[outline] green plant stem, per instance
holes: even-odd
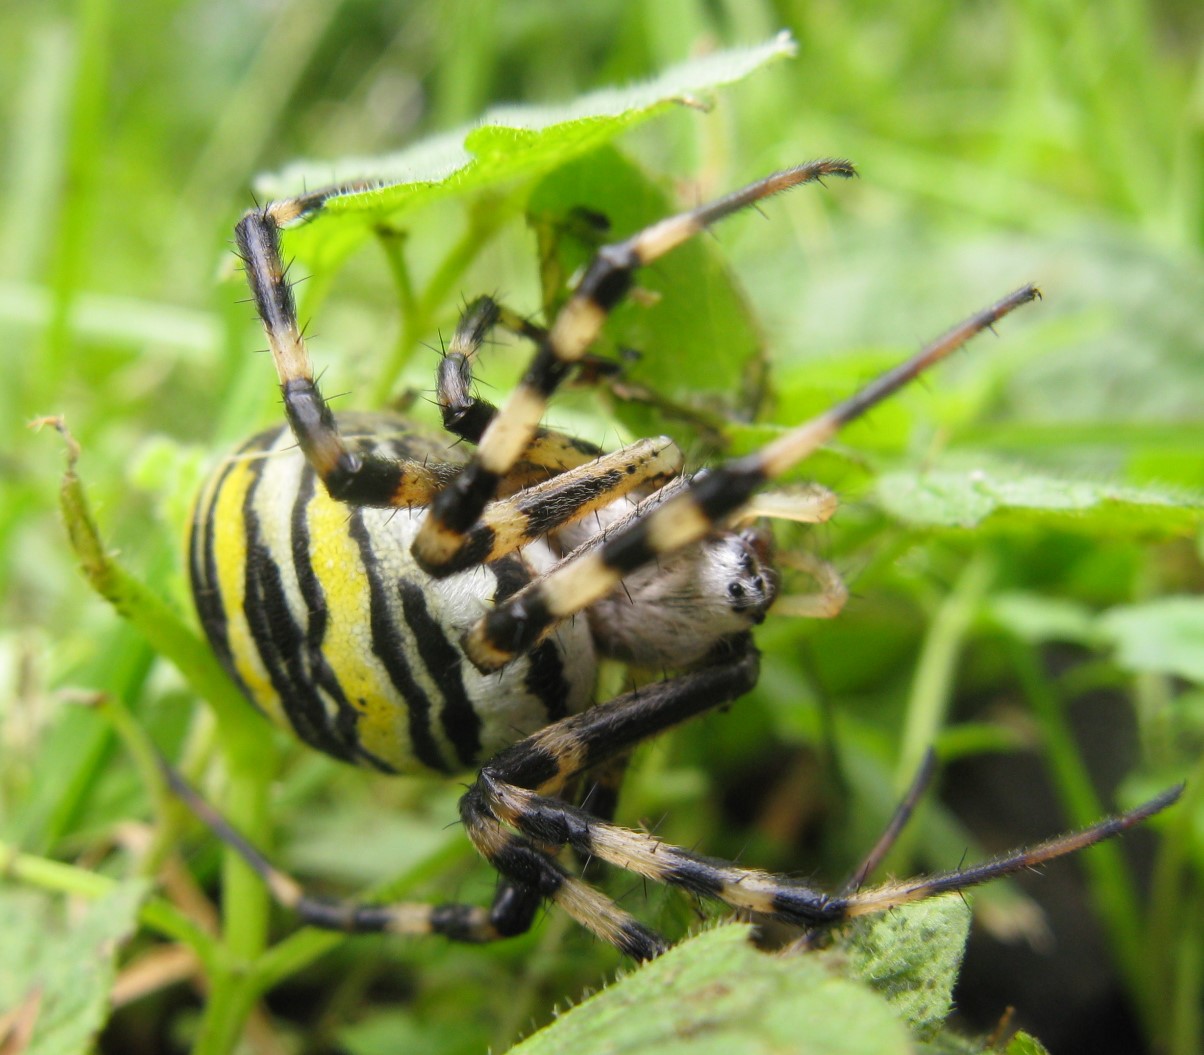
[[[1204,935],[1201,921],[1199,884],[1193,883],[1189,898],[1191,909],[1181,921],[1181,927],[1174,948],[1174,956],[1176,977],[1174,986],[1168,995],[1170,1030],[1170,1040],[1167,1050],[1173,1055],[1194,1055],[1204,1049],[1204,1015],[1202,1011],[1201,993],[1204,988]]]
[[[153,650],[171,660],[198,694],[209,700],[218,712],[219,720],[230,719],[235,725],[247,710],[235,688],[205,644],[185,625],[179,615],[155,593],[128,573],[110,555],[99,533],[83,488],[75,469],[80,449],[60,421],[52,422],[64,437],[68,453],[68,465],[60,486],[60,506],[72,548],[91,587],[103,597],[142,635]]]
[[[1149,898],[1150,908],[1145,930],[1150,976],[1150,991],[1158,1003],[1152,1017],[1156,1040],[1161,1039],[1161,1023],[1169,1023],[1171,1034],[1176,1037],[1192,1027],[1184,1019],[1179,1005],[1185,1000],[1199,1001],[1203,984],[1198,965],[1184,960],[1185,949],[1180,946],[1184,917],[1201,911],[1187,890],[1191,873],[1190,851],[1195,839],[1195,823],[1204,808],[1204,758],[1200,758],[1187,778],[1184,795],[1177,807],[1165,820],[1154,868]],[[1204,1039],[1198,1022],[1194,1028],[1197,1041]],[[1177,1054],[1181,1049],[1177,1040],[1168,1047]],[[1198,887],[1191,890],[1198,899]]]
[[[210,989],[195,1042],[192,1049],[193,1055],[225,1055],[234,1050],[243,1033],[246,1022],[261,992],[248,981],[245,972],[223,969],[210,976]]]
[[[222,866],[223,911],[222,918],[224,957],[207,975],[208,991],[204,1012],[193,1049],[194,1055],[226,1055],[236,1047],[263,988],[255,984],[255,963],[262,955],[268,939],[269,905],[267,889],[233,848],[223,847]],[[236,764],[229,765],[229,779],[222,806],[226,818],[253,843],[264,846],[267,824],[267,791],[273,767],[261,767],[258,773]]]
[[[379,374],[371,395],[372,405],[381,406],[387,403],[401,374],[418,346],[419,341],[429,330],[438,311],[463,273],[501,226],[509,212],[504,203],[494,197],[476,203],[469,211],[467,224],[461,237],[452,247],[430,278],[421,294],[415,295],[410,275],[401,251],[401,240],[395,231],[381,240],[397,287],[403,311],[403,321],[398,340]]]
[[[1083,853],[1080,859],[1088,876],[1091,901],[1104,929],[1112,954],[1147,1027],[1153,1027],[1156,1002],[1146,970],[1145,944],[1136,891],[1118,843],[1104,842]],[[1031,647],[1014,637],[1008,643],[1013,668],[1041,731],[1046,756],[1063,809],[1072,825],[1080,828],[1094,822],[1107,812],[1095,791],[1067,720],[1064,703],[1041,667]]]
[[[417,298],[404,252],[407,235],[404,231],[381,225],[376,231],[397,290],[399,301],[399,307],[403,317],[407,319],[414,315],[418,309]]]
[[[156,750],[147,733],[120,698],[107,697],[100,704],[101,712],[108,720],[133,761],[142,786],[151,791],[158,820],[151,844],[141,858],[139,873],[148,877],[154,877],[175,841],[177,833],[177,826],[172,816],[169,792],[160,770]]]
[[[255,966],[267,947],[270,921],[270,899],[267,889],[234,848],[223,845],[221,874],[223,895],[222,930],[227,960],[209,976],[209,994],[194,1050],[205,1055],[224,1055],[232,1051],[244,1032],[247,1020],[264,989],[255,983]],[[269,832],[269,790],[275,771],[273,748],[249,750],[246,739],[237,738],[228,743],[219,737],[227,772],[227,782],[220,807],[226,819],[255,846],[267,847]]]
[[[261,955],[266,945],[269,917],[269,897],[265,886],[234,848],[224,847],[222,865],[223,931],[229,950],[240,959],[250,962]],[[269,809],[269,784],[274,766],[255,768],[231,767],[222,805],[224,815],[252,844],[261,847],[267,845]]]
[[[900,794],[910,785],[925,753],[936,741],[948,713],[956,666],[965,638],[995,574],[995,562],[979,551],[969,562],[954,588],[941,605],[930,625],[922,647],[908,701],[900,751],[894,777],[895,790]]]

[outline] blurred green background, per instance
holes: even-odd
[[[1081,822],[1191,774],[1204,785],[1204,619],[1199,511],[1204,476],[1204,7],[1184,2],[853,3],[681,0],[654,3],[444,2],[80,2],[0,5],[0,490],[0,832],[29,852],[101,858],[121,820],[146,815],[146,797],[107,724],[73,702],[96,689],[126,701],[165,744],[179,743],[193,709],[177,680],[81,581],[57,518],[61,443],[25,428],[39,414],[63,414],[85,452],[80,467],[107,539],[139,577],[186,610],[177,537],[206,457],[279,413],[261,338],[231,267],[228,239],[257,173],[295,160],[370,155],[467,122],[495,101],[564,101],[589,88],[646,76],[701,51],[793,32],[800,54],[718,94],[709,112],[683,108],[634,132],[618,145],[686,204],[811,156],[850,156],[863,174],[856,184],[798,193],[715,234],[755,310],[772,363],[770,421],[794,420],[798,405],[834,398],[969,311],[1032,279],[1047,296],[848,440],[882,449],[861,474],[833,470],[849,510],[807,544],[842,567],[856,596],[832,626],[766,625],[766,677],[752,700],[642,756],[621,816],[656,823],[676,840],[776,868],[812,868],[830,882],[866,847],[920,741],[935,737],[949,766],[942,797],[895,867],[950,867],[967,844],[995,850]],[[1132,876],[1119,852],[1074,864],[1025,887],[1051,914],[1044,932],[1025,893],[985,893],[961,1002],[969,1027],[986,1030],[1009,1003],[1055,1051],[1198,1051],[1202,1034],[1204,809],[1192,791],[1161,834],[1126,840],[1143,858]],[[273,1005],[296,1049],[373,1051],[381,1036],[428,1052],[498,1050],[612,972],[617,960],[553,917],[527,939],[487,952],[367,939],[347,944],[293,979]],[[492,881],[448,832],[458,788],[371,781],[286,749],[275,836],[281,857],[298,870],[355,887],[407,869],[416,853],[452,858],[457,894],[484,901]],[[400,328],[395,292],[381,253],[367,247],[324,288],[314,348],[331,392],[367,393]],[[513,223],[476,256],[421,341],[450,332],[459,298],[496,290],[531,311],[537,306],[533,239]],[[112,1050],[164,1050],[184,1042],[197,1001],[182,984],[130,1007],[108,1038]],[[916,509],[915,470],[980,467],[1000,480],[996,514],[969,531],[966,487]],[[414,269],[436,266],[461,205],[449,204],[406,220]],[[637,889],[635,910],[691,921],[690,908]],[[418,351],[403,384],[429,388],[434,355]],[[1061,498],[1084,489],[1072,512],[1025,488],[1033,473]],[[1009,927],[1050,941],[996,944]]]

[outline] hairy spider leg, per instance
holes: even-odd
[[[484,431],[475,457],[453,483],[432,502],[429,514],[414,543],[413,555],[421,567],[433,576],[447,575],[458,566],[457,554],[467,532],[496,493],[507,473],[523,458],[551,396],[573,365],[581,360],[595,340],[609,312],[622,300],[632,283],[634,272],[733,212],[785,190],[832,175],[849,177],[856,173],[849,162],[827,158],[773,174],[717,200],[653,224],[624,241],[601,247],[587,268],[582,279],[547,331],[536,339],[537,349],[523,379]]]
[[[166,764],[165,771],[174,790],[218,837],[234,848],[263,879],[275,898],[311,925],[343,931],[385,931],[401,934],[440,934],[454,941],[485,942],[516,934],[528,928],[541,899],[549,899],[601,939],[636,959],[651,959],[668,948],[661,937],[555,860],[551,853],[567,844],[578,854],[736,908],[809,928],[824,927],[950,891],[958,891],[1035,867],[1117,835],[1173,804],[1183,787],[1171,788],[1139,807],[1075,831],[971,867],[860,889],[860,884],[905,822],[931,772],[925,766],[863,867],[834,895],[791,879],[693,853],[647,833],[629,830],[602,820],[585,809],[553,798],[580,774],[622,756],[636,744],[739,697],[756,683],[760,656],[747,636],[730,643],[730,651],[713,665],[626,694],[534,733],[489,761],[461,802],[461,815],[473,844],[505,879],[490,910],[463,904],[333,902],[309,897],[295,881],[272,866]]]
[[[786,433],[760,450],[694,476],[688,487],[632,523],[624,531],[597,547],[585,545],[481,618],[465,638],[464,647],[472,662],[483,671],[496,670],[543,639],[561,620],[584,609],[612,591],[625,576],[667,554],[702,539],[743,506],[754,492],[807,457],[848,424],[1018,307],[1041,296],[1035,286],[1028,284],[975,314],[838,405]]]
[[[282,392],[286,415],[303,454],[335,499],[359,505],[408,507],[427,504],[432,498],[430,489],[414,478],[422,467],[382,455],[351,451],[339,433],[333,412],[319,391],[309,354],[298,322],[294,294],[282,259],[280,241],[283,227],[319,209],[328,194],[307,210],[299,209],[297,200],[272,203],[247,213],[235,226],[236,245],[272,352]]]
[[[170,789],[217,838],[234,850],[261,880],[277,903],[296,914],[303,923],[323,929],[355,933],[386,932],[399,935],[440,935],[452,941],[478,944],[502,939],[527,931],[542,898],[533,893],[525,895],[511,882],[504,879],[490,908],[462,903],[429,904],[420,902],[381,904],[322,898],[308,894],[296,879],[272,865],[269,860],[200,795],[164,757],[159,757],[160,768]]]
[[[508,498],[491,501],[481,517],[467,530],[450,570],[459,571],[493,561],[541,537],[575,522],[641,487],[659,487],[677,476],[682,466],[682,455],[672,440],[664,436],[640,441],[522,489]]]
[[[443,429],[476,445],[498,412],[495,406],[477,395],[473,389],[473,364],[480,347],[494,327],[498,325],[537,344],[546,339],[546,330],[488,296],[481,296],[467,304],[437,369],[436,398],[441,409]],[[581,465],[601,455],[603,451],[598,446],[555,430],[539,427],[519,462],[543,470],[544,476]],[[512,488],[516,473],[507,473],[507,482]]]
[[[730,643],[734,653],[716,664],[621,697],[565,719],[506,750],[483,767],[474,786],[461,801],[461,813],[471,839],[499,871],[544,893],[597,935],[639,959],[655,955],[664,947],[643,927],[612,905],[601,911],[597,892],[585,899],[582,884],[546,855],[535,851],[527,840],[546,846],[570,845],[579,855],[600,860],[653,881],[680,887],[736,908],[808,927],[829,925],[949,891],[960,890],[1027,869],[1117,835],[1170,805],[1181,795],[1182,787],[1172,788],[1132,811],[972,867],[860,890],[849,885],[833,896],[791,879],[704,856],[668,844],[656,836],[603,822],[576,806],[552,798],[573,776],[679,723],[711,709],[746,690],[756,679],[760,659],[747,636]],[[896,819],[869,859],[870,867],[904,819],[927,776],[923,770]]]
[[[281,253],[280,236],[285,227],[315,215],[331,197],[356,187],[347,187],[271,204],[247,213],[236,226],[237,245],[277,369],[288,419],[303,451],[334,498],[355,505],[401,507],[428,505],[447,482],[445,474],[432,474],[424,464],[350,450],[340,435],[335,418],[320,392],[297,316],[295,300]],[[476,443],[498,411],[471,394],[471,361],[491,328],[499,323],[530,339],[546,339],[547,332],[486,297],[468,304],[437,372],[437,396],[448,431]],[[506,480],[504,490],[512,492],[531,481],[590,461],[601,453],[596,446],[548,429],[537,429],[524,456],[526,471]]]
[[[552,900],[598,936],[638,959],[647,959],[668,948],[663,939],[550,857],[566,840],[547,841],[506,831],[474,791],[484,786],[479,779],[461,807],[474,845],[502,875],[502,882],[489,909],[462,903],[434,904],[415,902],[384,904],[329,900],[308,895],[297,881],[274,866],[195,791],[164,759],[159,762],[173,791],[216,836],[237,852],[263,881],[274,898],[309,925],[346,932],[388,932],[403,935],[438,934],[457,942],[481,943],[512,936],[528,929],[542,900]],[[589,805],[605,815],[614,806],[608,796],[617,786],[628,749],[647,735],[740,697],[754,685],[759,669],[759,656],[746,640],[729,661],[622,695],[587,713],[598,719],[580,726],[557,722],[502,753],[491,765],[491,783],[503,775],[539,788],[542,798],[558,794],[581,773],[595,770],[603,786],[602,799]],[[607,746],[607,727],[615,722],[622,743]],[[595,824],[606,823],[591,812],[577,811]]]
[[[830,563],[810,553],[799,551],[777,553],[776,562],[779,569],[786,567],[802,572],[812,579],[819,589],[809,593],[779,593],[770,609],[770,613],[777,616],[814,619],[832,619],[839,615],[847,602],[849,594],[848,588],[837,569]]]
[[[914,811],[920,799],[931,783],[936,771],[936,752],[929,746],[925,751],[920,764],[904,796],[899,802],[877,842],[839,890],[839,895],[844,896],[860,890],[868,878],[881,863],[894,845]]]

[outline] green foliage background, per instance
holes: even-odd
[[[200,777],[220,749],[176,674],[82,582],[57,517],[62,443],[24,427],[37,415],[63,413],[84,450],[80,470],[107,541],[160,599],[185,611],[178,531],[206,457],[279,412],[260,338],[230,268],[227,239],[258,171],[380,153],[469,121],[497,101],[563,102],[597,86],[644,77],[708,48],[759,41],[790,28],[800,54],[717,94],[712,110],[675,109],[619,141],[668,198],[688,203],[790,163],[826,154],[852,157],[863,174],[858,184],[802,191],[722,226],[711,243],[741,282],[771,360],[770,399],[759,423],[724,428],[737,450],[825,405],[954,320],[1029,279],[1048,297],[852,431],[810,468],[846,499],[836,524],[796,540],[840,565],[855,592],[847,613],[829,626],[778,621],[764,626],[765,678],[749,700],[640,754],[621,812],[681,843],[836,882],[870,842],[927,742],[949,767],[944,796],[915,823],[890,868],[939,867],[1095,817],[1187,777],[1187,799],[1149,835],[1097,850],[1020,890],[1004,884],[974,895],[980,933],[1041,935],[1034,902],[1071,904],[1100,927],[1054,916],[1058,954],[970,945],[989,995],[961,997],[980,1029],[1012,1002],[1056,1050],[1100,1050],[1098,1002],[1123,991],[1136,1025],[1103,1025],[1117,1042],[1188,1055],[1201,1050],[1204,684],[1200,498],[1204,485],[1204,33],[1198,3],[917,1],[906,5],[703,0],[575,5],[462,0],[446,3],[82,1],[0,7],[0,355],[0,836],[26,854],[4,891],[25,900],[33,889],[101,896],[100,879],[152,874],[178,844],[201,879],[214,881],[218,851],[130,765],[143,729]],[[305,935],[273,963],[284,984],[247,1034],[254,1050],[501,1050],[613,975],[617,959],[551,914],[531,936],[495,949]],[[459,786],[371,780],[302,754],[251,723],[235,733],[277,783],[227,807],[289,867],[341,891],[396,877],[395,892],[487,900],[492,882],[450,822]],[[534,242],[518,215],[468,245],[464,200],[446,200],[405,216],[407,264],[427,297],[406,314],[385,258],[370,245],[304,287],[328,390],[364,406],[405,386],[428,387],[434,356],[421,348],[451,330],[459,297],[495,291],[530,311],[539,305]],[[113,1051],[188,1049],[200,1004],[183,982],[129,1005],[106,1036]],[[261,954],[269,925],[261,894],[230,868],[223,939],[196,945],[213,977]],[[129,928],[135,899],[123,885],[87,917],[102,958]],[[679,898],[613,884],[634,910],[676,933],[696,918]],[[141,910],[152,931],[185,938],[186,883]],[[48,893],[37,909],[5,908],[6,933],[52,934],[63,897]],[[577,395],[560,412],[583,435],[612,442],[618,422]],[[641,347],[649,364],[706,361],[705,347]],[[0,973],[0,1016],[29,995]],[[74,1018],[85,1038],[104,1014],[97,1000]],[[490,380],[503,388],[515,365],[499,350]],[[47,970],[80,992],[65,963],[47,951]],[[147,930],[125,956],[154,954]],[[100,692],[108,717],[77,704]]]

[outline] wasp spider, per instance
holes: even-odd
[[[478,770],[459,810],[469,839],[502,877],[493,905],[331,905],[308,898],[212,814],[209,823],[243,850],[281,899],[314,924],[484,942],[523,932],[545,899],[633,958],[650,959],[666,948],[662,938],[573,873],[558,857],[562,848],[755,914],[814,928],[1018,871],[1111,836],[1170,804],[1174,789],[1133,812],[974,868],[828,895],[794,880],[698,855],[609,822],[620,759],[639,742],[743,695],[757,680],[759,657],[750,635],[780,591],[765,515],[819,523],[833,514],[835,498],[823,488],[764,490],[851,421],[1039,292],[1027,285],[974,315],[846,400],[753,453],[690,476],[672,440],[646,438],[611,454],[539,425],[550,396],[590,349],[608,314],[630,289],[636,271],[730,213],[803,183],[855,173],[846,160],[820,160],[778,173],[598,249],[567,303],[545,329],[485,297],[469,304],[438,367],[437,396],[446,432],[474,447],[473,454],[389,415],[334,414],[318,390],[281,253],[281,229],[317,215],[337,188],[256,208],[237,224],[237,243],[279,378],[288,423],[252,438],[221,464],[200,495],[191,527],[190,571],[200,621],[226,668],[254,704],[305,742],[337,758],[388,772]],[[475,396],[472,379],[474,356],[496,325],[515,331],[535,347],[522,381],[500,409]],[[659,683],[595,704],[595,672],[600,656],[678,672]],[[810,563],[820,589],[794,606],[815,615],[835,614],[844,599],[840,581],[822,561]],[[571,797],[580,775],[600,776],[604,792],[583,807]]]

